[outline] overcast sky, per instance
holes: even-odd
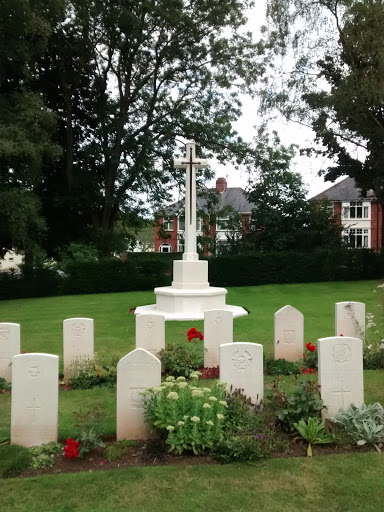
[[[292,169],[303,174],[303,179],[308,190],[308,197],[311,197],[328,188],[333,184],[329,182],[324,182],[323,178],[318,176],[319,170],[327,167],[330,163],[328,159],[313,157],[309,158],[304,156],[296,155]],[[284,146],[293,143],[303,147],[313,146],[314,132],[308,128],[299,125],[293,122],[288,123],[283,118],[274,122],[269,125],[270,129],[277,131]],[[249,98],[244,98],[243,103],[243,115],[235,125],[236,129],[243,138],[247,140],[251,140],[255,133],[254,126],[260,123],[257,113],[257,100],[253,100]],[[212,167],[216,170],[216,177],[223,176],[227,178],[228,186],[239,186],[245,188],[249,178],[248,173],[244,170],[235,170],[231,165],[225,166],[211,162]],[[264,0],[256,0],[257,5],[248,14],[248,24],[247,29],[253,32],[255,41],[260,38],[259,28],[265,21],[265,5]],[[214,186],[214,179],[210,185]]]

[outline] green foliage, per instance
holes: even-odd
[[[167,344],[160,354],[162,363],[164,364],[164,369],[166,373],[174,377],[184,376],[185,377],[189,377],[193,371],[202,366],[203,362],[203,348],[202,343],[193,343],[183,346],[172,344]]]
[[[116,354],[108,357],[99,357],[96,353],[94,359],[82,358],[77,358],[73,359],[66,373],[66,382],[74,389],[90,389],[96,387],[107,386],[112,387],[116,384],[117,372],[117,365],[119,358]]]
[[[273,381],[272,392],[272,406],[276,412],[277,417],[282,428],[286,432],[291,433],[295,431],[295,424],[301,420],[307,420],[311,417],[320,417],[320,413],[324,406],[322,401],[317,383],[310,380],[303,379],[297,380],[297,385],[293,391],[289,394],[284,388],[284,384],[279,380]]]
[[[224,424],[223,434],[221,438],[213,447],[213,454],[216,459],[226,463],[235,462],[253,462],[269,456],[273,451],[277,451],[285,446],[284,440],[276,428],[275,413],[266,403],[259,406],[254,406],[250,402],[238,389],[226,396],[228,406]]]
[[[30,467],[34,469],[43,469],[54,466],[54,459],[55,455],[63,453],[63,448],[61,444],[55,442],[51,442],[46,444],[39,446],[29,448],[29,450],[32,455],[32,461]]]
[[[125,455],[134,447],[138,445],[137,441],[120,440],[106,447],[103,453],[104,458],[109,461],[113,461],[121,458]]]
[[[79,450],[79,455],[80,459],[84,454],[95,448],[104,448],[105,444],[101,439],[103,428],[101,420],[104,416],[104,411],[102,406],[98,403],[93,409],[89,410],[80,409],[78,412],[74,412],[76,419],[75,427],[77,428],[76,440],[80,443]]]
[[[335,422],[342,425],[350,437],[359,446],[363,445],[367,443],[372,444],[380,452],[381,447],[384,442],[384,408],[378,403],[368,405],[364,404],[360,407],[357,407],[352,404],[345,410],[339,410],[335,417]]]
[[[366,329],[365,342],[363,346],[363,355],[364,369],[369,369],[373,370],[378,369],[384,369],[384,339],[380,333],[380,328],[376,325],[374,314],[368,312],[365,317],[367,318]],[[381,291],[380,295],[381,307],[384,303],[383,298],[383,291],[384,284],[379,284],[374,292]]]
[[[32,461],[32,455],[28,449],[17,445],[12,445],[8,444],[0,447],[0,478],[7,478],[16,476],[22,471],[28,468]]]
[[[309,417],[307,421],[301,419],[298,423],[294,423],[294,426],[302,438],[308,442],[307,455],[308,457],[312,457],[312,445],[319,444],[325,444],[333,442],[335,436],[331,434],[325,432],[325,426],[318,418],[314,417]]]
[[[267,375],[271,375],[275,376],[282,375],[296,375],[301,373],[301,367],[302,365],[300,361],[291,362],[284,359],[279,359],[275,360],[273,357],[269,358],[265,357],[264,362],[264,370]]]
[[[147,422],[167,436],[166,443],[170,446],[169,451],[181,454],[185,450],[191,450],[196,454],[203,453],[206,449],[211,449],[221,438],[227,406],[224,389],[222,383],[217,383],[211,388],[199,388],[194,385],[199,377],[199,373],[195,372],[190,375],[193,381],[189,384],[184,377],[180,377],[176,380],[172,377],[168,377],[162,384],[161,388],[151,388],[143,392]]]
[[[5,445],[9,443],[9,439],[6,437],[0,436],[0,447]]]
[[[11,391],[12,385],[11,383],[6,381],[5,379],[0,377],[0,391]]]

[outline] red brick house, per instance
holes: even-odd
[[[342,228],[342,234],[347,244],[353,247],[362,247],[378,250],[382,249],[382,209],[372,190],[367,192],[366,197],[362,196],[360,189],[356,187],[355,180],[349,177],[311,198],[314,200],[326,199],[331,202],[334,214],[339,224]]]
[[[197,193],[197,212],[202,212],[197,221],[197,234],[201,236],[208,231],[211,238],[216,240],[216,247],[227,242],[227,235],[234,230],[228,226],[229,222],[229,211],[240,213],[241,217],[241,221],[243,229],[248,225],[253,207],[252,203],[249,202],[243,189],[239,187],[228,187],[226,179],[221,177],[216,180],[216,192],[218,196],[218,202],[214,209],[216,219],[214,224],[210,223],[210,215],[212,212],[208,205],[208,199],[201,197]],[[155,252],[182,252],[184,249],[183,241],[184,237],[184,201],[179,201],[165,208],[164,212],[157,217],[157,224],[155,228]],[[206,254],[209,255],[209,250],[205,249]]]

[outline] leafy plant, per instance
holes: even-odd
[[[22,471],[27,469],[30,465],[32,461],[32,455],[28,449],[24,447],[16,445],[12,445],[8,444],[0,447],[0,477],[5,478],[13,477],[18,475]]]
[[[275,412],[265,404],[262,406],[255,406],[242,394],[240,390],[236,390],[228,394],[226,398],[228,406],[224,424],[223,435],[213,448],[213,453],[214,457],[222,462],[228,463],[236,461],[253,462],[268,456],[274,451],[285,448],[284,440],[276,428]]]
[[[199,372],[195,372],[190,375],[194,382],[188,383],[184,377],[180,376],[176,381],[174,377],[169,376],[160,388],[151,388],[143,392],[146,411],[146,418],[149,424],[155,427],[168,436],[166,442],[170,447],[169,451],[173,451],[181,454],[185,450],[192,450],[196,455],[207,449],[211,449],[217,441],[221,438],[227,405],[225,398],[225,392],[222,383],[217,383],[211,388],[199,388],[194,385],[200,376]]]
[[[160,356],[163,363],[165,372],[170,375],[176,377],[180,376],[189,377],[193,371],[202,366],[203,358],[203,349],[196,344],[192,343],[187,346],[182,346],[170,344],[166,345],[165,349],[160,352]]]
[[[335,422],[343,426],[350,438],[359,446],[361,446],[367,443],[372,444],[380,453],[384,438],[384,408],[378,403],[368,405],[364,404],[359,408],[352,404],[345,410],[339,410],[335,417]]]
[[[121,440],[110,445],[104,450],[103,455],[104,458],[109,461],[113,461],[122,458],[126,454],[134,447],[138,445],[137,441]]]
[[[5,445],[9,443],[9,439],[6,437],[0,437],[0,447]]]
[[[11,391],[11,387],[12,387],[11,383],[7,381],[3,378],[0,378],[0,391]]]
[[[280,380],[274,380],[272,388],[272,402],[276,415],[283,430],[289,433],[295,432],[295,428],[294,424],[298,422],[302,419],[307,420],[311,417],[320,417],[320,412],[324,407],[323,402],[320,396],[319,387],[316,382],[310,380],[302,379],[298,383],[298,387],[288,394]]]
[[[76,439],[79,443],[79,455],[80,459],[84,454],[95,448],[101,448],[105,447],[105,443],[101,439],[102,432],[103,430],[101,421],[104,415],[103,407],[99,404],[91,410],[85,410],[80,409],[80,411],[74,413],[76,417],[76,423],[75,425],[78,429],[78,433]]]
[[[66,373],[66,383],[70,385],[73,389],[90,389],[99,386],[99,387],[104,386],[114,387],[116,383],[117,373],[117,365],[119,358],[116,354],[108,358],[102,358],[96,355],[95,355],[94,359],[82,358],[75,358],[71,363]]]
[[[318,355],[317,351],[316,346],[309,342],[309,343],[306,344],[305,350],[303,356],[303,362],[307,369],[317,370],[318,366]]]
[[[284,359],[278,359],[276,360],[272,358],[265,358],[264,363],[265,373],[268,375],[275,375],[273,376],[282,375],[293,375],[301,373],[301,362],[291,362]]]
[[[32,461],[29,467],[36,469],[43,469],[48,467],[52,467],[54,463],[54,455],[62,453],[63,449],[62,444],[54,442],[50,442],[42,445],[29,448],[29,450],[32,455]]]
[[[294,423],[294,426],[302,438],[308,442],[307,455],[308,457],[312,457],[312,445],[319,444],[325,444],[330,443],[334,440],[335,436],[332,434],[325,432],[325,425],[315,417],[311,417],[306,421],[302,419],[297,423]]]

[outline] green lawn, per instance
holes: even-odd
[[[365,454],[318,456],[310,460],[303,458],[269,460],[257,467],[243,464],[173,467],[142,467],[111,471],[56,475],[23,479],[0,480],[1,512],[7,512],[116,512],[197,512],[201,511],[218,512],[247,512],[251,511],[276,512],[381,512],[384,508],[384,456],[373,452]]]

